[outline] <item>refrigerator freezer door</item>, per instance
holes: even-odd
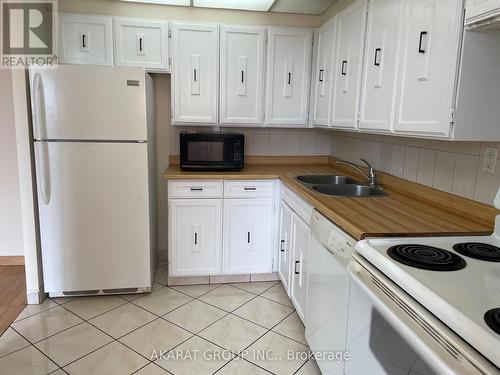
[[[73,291],[138,287],[151,287],[150,262],[147,144],[121,143],[35,142],[36,171],[39,189],[39,212],[42,247],[43,271],[45,291],[51,293]]]
[[[146,117],[145,70],[140,68],[85,67],[66,65],[59,65],[58,69],[30,69],[30,75],[31,97],[32,101],[34,134],[35,139],[92,140],[147,140]]]

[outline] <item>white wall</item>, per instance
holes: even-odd
[[[0,256],[17,256],[24,255],[23,245],[20,196],[17,157],[12,85],[12,78],[10,70],[0,70]]]
[[[493,175],[482,171],[486,146],[492,146],[500,149],[500,142],[458,142],[376,135],[342,132],[332,132],[332,156],[360,164],[359,159],[363,158],[371,162],[374,168],[396,176],[491,205],[497,191],[500,186],[500,159]]]

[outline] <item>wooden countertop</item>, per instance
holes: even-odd
[[[171,165],[165,172],[164,179],[230,179],[234,180],[259,179],[278,179],[333,222],[358,240],[368,237],[460,235],[488,235],[493,232],[495,215],[499,213],[494,207],[460,197],[379,172],[377,177],[389,194],[384,197],[331,197],[312,191],[295,179],[297,175],[318,174],[342,174],[357,178],[361,178],[348,168],[333,167],[335,161],[324,158],[310,159],[306,157],[298,159],[277,158],[271,161],[279,164],[247,164],[242,171],[232,172],[192,172],[182,171],[178,165]],[[253,160],[260,163],[265,159]],[[306,164],[311,161],[315,164]]]

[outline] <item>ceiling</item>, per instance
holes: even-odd
[[[227,9],[232,9],[253,11],[270,12],[291,13],[313,15],[319,15],[337,0],[122,0],[122,1],[181,6]]]

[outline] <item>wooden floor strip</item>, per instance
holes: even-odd
[[[26,306],[26,295],[25,272],[24,266],[14,265],[8,266],[0,266],[0,336],[4,332]]]

